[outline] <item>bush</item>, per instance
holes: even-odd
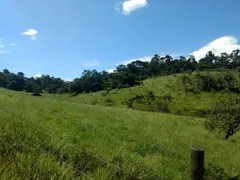
[[[113,105],[113,101],[110,96],[107,96],[104,101],[106,103],[107,103],[108,106],[112,106]]]
[[[132,108],[133,104],[133,100],[131,99],[127,99],[123,102],[127,105],[128,108]]]
[[[212,111],[210,120],[206,122],[206,127],[211,131],[218,131],[223,134],[225,135],[225,139],[227,139],[232,135],[238,131],[240,130],[240,97],[236,96],[233,96],[227,100],[220,102],[217,103],[214,107]]]
[[[204,179],[209,180],[229,180],[229,176],[227,174],[224,170],[224,169],[214,165],[210,163],[206,163],[206,168],[204,174]]]
[[[35,92],[31,94],[33,95],[31,96],[42,96],[39,92]]]
[[[168,102],[172,100],[172,96],[170,94],[159,97],[155,95],[152,91],[147,91],[146,94],[139,94],[135,95],[132,97],[125,100],[124,103],[125,104],[130,108],[132,108],[144,111],[161,112],[169,112]]]
[[[235,70],[240,73],[240,66],[236,67],[236,69]]]
[[[156,99],[156,107],[158,112],[164,112],[168,113],[169,112],[169,108],[167,100],[165,100],[161,98],[160,97],[157,101]]]
[[[74,97],[78,95],[78,93],[74,92],[70,94],[70,97]]]
[[[110,93],[107,91],[102,91],[101,94],[101,96],[105,97]]]
[[[225,73],[199,73],[195,74],[192,78],[191,76],[185,74],[179,77],[179,82],[184,85],[183,86],[186,92],[189,91],[194,92],[209,91],[207,92],[214,91],[221,91],[223,90],[229,92],[239,92],[238,81],[234,74],[227,72]]]

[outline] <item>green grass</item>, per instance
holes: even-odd
[[[145,80],[141,85],[130,88],[122,89],[114,89],[108,93],[105,91],[95,93],[81,94],[77,96],[72,97],[66,94],[64,95],[45,95],[50,98],[53,99],[84,104],[90,104],[94,105],[96,104],[100,105],[127,108],[127,106],[124,102],[125,100],[140,94],[145,94],[149,91],[152,91],[155,95],[160,97],[163,96],[170,95],[172,98],[171,102],[167,102],[169,108],[169,112],[172,114],[183,115],[188,116],[203,117],[207,116],[205,112],[210,112],[215,103],[223,99],[225,99],[231,96],[231,94],[224,92],[200,92],[202,93],[185,92],[182,84],[180,84],[178,78],[180,74],[178,75],[174,75],[158,77]],[[133,104],[133,109],[148,110],[148,105]],[[108,102],[109,98],[112,101]],[[240,77],[239,74],[235,75]],[[216,71],[211,73],[217,73]]]
[[[33,97],[25,93],[16,92],[0,89],[0,179],[89,179],[88,177],[95,179],[158,179],[188,179],[189,170],[190,146],[195,145],[202,146],[206,152],[206,168],[223,168],[226,173],[231,176],[235,176],[239,174],[240,164],[240,145],[239,134],[235,134],[228,142],[204,129],[204,119],[160,113],[146,112],[123,108],[120,103],[115,105],[117,107],[105,107],[97,104],[93,105],[83,103],[85,99],[80,99],[85,96],[91,102],[90,96],[101,96],[101,92],[96,94],[73,97],[68,97],[67,95],[57,96]],[[159,79],[145,81],[146,86],[157,82]],[[119,90],[113,98],[115,102],[120,100],[122,96],[118,95]],[[161,89],[164,84],[153,90],[160,93]],[[119,91],[127,96],[128,90],[121,90]],[[135,91],[139,87],[131,88],[131,93]],[[168,92],[165,88],[164,92]],[[111,94],[115,94],[114,90]]]

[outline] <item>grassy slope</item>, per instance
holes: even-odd
[[[203,127],[203,119],[165,114],[137,111],[124,108],[95,106],[79,103],[80,96],[71,99],[71,101],[67,101],[68,97],[34,97],[21,93],[0,89],[0,179],[24,179],[28,178],[41,179],[73,179],[79,176],[79,170],[96,179],[108,179],[112,178],[129,179],[130,175],[134,174],[143,179],[156,179],[157,176],[163,179],[188,179],[189,155],[189,147],[192,145],[200,145],[204,147],[206,151],[206,161],[211,163],[215,166],[224,168],[228,174],[235,175],[239,172],[240,164],[239,160],[240,156],[239,150],[240,146],[239,135],[228,141],[222,140],[207,132]],[[107,161],[124,169],[124,172],[113,166],[107,165],[98,159],[91,156],[91,154]],[[151,88],[150,84],[156,80],[147,80],[145,83]],[[83,149],[90,153],[90,155],[82,152]],[[123,97],[116,95],[115,100]],[[126,89],[121,91],[127,94]],[[133,93],[137,87],[132,89]],[[155,89],[156,92],[160,91]]]
[[[175,114],[179,114],[189,116],[195,116],[199,114],[199,112],[207,110],[211,110],[213,105],[218,101],[222,99],[226,98],[230,96],[230,94],[223,92],[214,93],[208,92],[202,92],[198,94],[195,94],[191,92],[185,92],[183,87],[178,81],[178,75],[172,75],[170,76],[164,76],[156,78],[152,78],[144,81],[142,85],[130,88],[117,90],[119,89],[113,90],[107,95],[102,92],[93,93],[89,94],[82,94],[75,97],[70,97],[67,95],[60,95],[58,98],[54,95],[49,97],[53,98],[57,98],[59,100],[75,102],[79,103],[92,104],[98,104],[117,107],[128,107],[123,102],[128,98],[133,97],[134,95],[142,93],[143,94],[150,90],[154,92],[155,95],[160,96],[168,95],[170,94],[173,98],[172,102],[169,103],[169,108],[171,113]],[[110,98],[113,102],[111,103],[104,102],[105,100]]]

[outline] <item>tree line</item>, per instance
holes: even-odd
[[[105,71],[99,72],[96,70],[84,70],[80,78],[76,78],[71,82],[67,82],[59,78],[52,77],[48,75],[43,75],[38,78],[27,78],[21,71],[15,74],[6,69],[0,72],[0,87],[6,88],[11,90],[33,92],[42,93],[40,92],[55,93],[76,93],[74,94],[93,92],[104,90],[109,90],[117,88],[124,88],[139,85],[141,81],[149,77],[182,73],[185,72],[201,71],[219,69],[238,69],[240,72],[240,50],[233,50],[231,54],[223,53],[218,56],[214,55],[210,50],[205,57],[197,61],[193,55],[188,58],[181,56],[177,59],[175,59],[169,55],[164,56],[162,57],[157,54],[153,56],[150,62],[145,62],[138,60],[132,62],[126,65],[121,65],[117,66],[115,71],[111,73]]]

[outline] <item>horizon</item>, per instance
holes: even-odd
[[[115,0],[111,2],[107,1],[96,2],[92,0],[87,1],[81,0],[82,1],[73,0],[66,2],[59,2],[56,0],[49,2],[45,0],[32,2],[26,0],[19,2],[16,0],[3,0],[2,5],[0,8],[2,15],[0,19],[4,28],[0,30],[0,69],[8,69],[13,73],[22,72],[28,77],[32,77],[38,75],[49,75],[60,78],[64,80],[72,80],[75,78],[80,77],[84,69],[95,69],[99,71],[113,69],[120,64],[126,64],[134,60],[149,61],[154,54],[158,54],[161,56],[170,55],[173,57],[194,55],[197,60],[204,56],[208,51],[212,51],[215,55],[225,52],[229,53],[233,50],[240,49],[240,45],[238,42],[240,35],[239,29],[240,25],[236,23],[238,19],[237,9],[240,5],[240,1],[234,0],[230,2],[213,0],[211,1],[192,2],[189,0],[182,1],[160,0],[133,0],[121,1]],[[191,7],[198,7],[198,11]]]

